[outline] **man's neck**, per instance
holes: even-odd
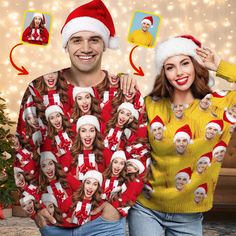
[[[76,86],[84,87],[88,87],[95,86],[101,82],[102,82],[105,77],[105,73],[100,69],[92,72],[82,72],[77,70],[72,67],[68,70],[68,71],[65,76],[66,80],[67,80],[71,83]]]

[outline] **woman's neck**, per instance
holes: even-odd
[[[187,91],[174,90],[174,92],[173,97],[171,102],[175,104],[189,104],[193,102],[194,101],[194,97],[190,89]]]

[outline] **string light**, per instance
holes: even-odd
[[[0,88],[1,94],[7,101],[7,105],[11,119],[17,120],[16,111],[19,110],[20,102],[28,83],[42,74],[70,66],[70,62],[68,56],[61,47],[61,40],[60,31],[68,14],[79,5],[90,1],[90,0],[75,1],[71,0],[67,1],[61,0],[50,1],[46,0],[36,1],[38,0],[22,1],[20,5],[17,0],[3,0],[1,6],[2,6],[0,23],[2,35],[2,43],[4,46],[1,50],[0,79],[1,83]],[[134,46],[127,41],[128,30],[133,12],[137,10],[141,10],[162,15],[162,21],[160,29],[158,33],[158,42],[173,35],[191,34],[197,37],[204,45],[216,50],[221,57],[234,63],[236,62],[236,48],[233,43],[236,39],[236,33],[234,29],[234,23],[236,20],[235,10],[236,6],[236,0],[191,0],[193,1],[179,0],[174,1],[166,0],[142,0],[144,1],[134,0],[130,1],[124,0],[111,1],[107,0],[103,0],[110,10],[114,20],[117,33],[120,38],[121,45],[118,51],[107,50],[104,54],[103,61],[103,68],[110,70],[114,73],[119,72],[127,72],[131,74],[134,72],[129,62],[129,54]],[[50,13],[53,17],[50,41],[50,45],[46,46],[38,46],[25,44],[14,49],[13,56],[14,63],[19,67],[23,66],[31,73],[26,76],[19,76],[17,71],[11,64],[9,58],[10,50],[17,44],[21,42],[22,26],[24,19],[24,10],[35,10]],[[148,94],[152,88],[155,77],[155,60],[154,49],[138,47],[133,54],[133,61],[137,67],[141,66],[145,74],[145,77],[136,77],[140,86],[143,95]],[[216,80],[216,86],[222,89],[222,80]],[[48,27],[50,23],[46,22]],[[230,88],[234,86],[230,84]]]

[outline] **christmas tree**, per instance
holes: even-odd
[[[10,127],[14,125],[16,123],[12,121],[11,121],[7,114],[5,113],[6,107],[6,102],[1,96],[0,98],[0,203],[3,207],[7,207],[13,203],[12,191],[16,189],[15,182],[14,183],[13,164],[13,157],[14,151],[12,147],[13,143],[13,136],[10,132]]]

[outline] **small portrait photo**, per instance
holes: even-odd
[[[130,43],[146,47],[154,47],[156,42],[157,37],[157,33],[158,33],[161,21],[161,16],[155,14],[142,11],[135,11],[133,15],[131,22],[129,31],[128,36],[128,40]]]
[[[49,39],[51,22],[52,17],[49,14],[38,11],[26,11],[24,17],[24,21],[21,40],[24,42],[37,45],[46,45],[49,43]]]

